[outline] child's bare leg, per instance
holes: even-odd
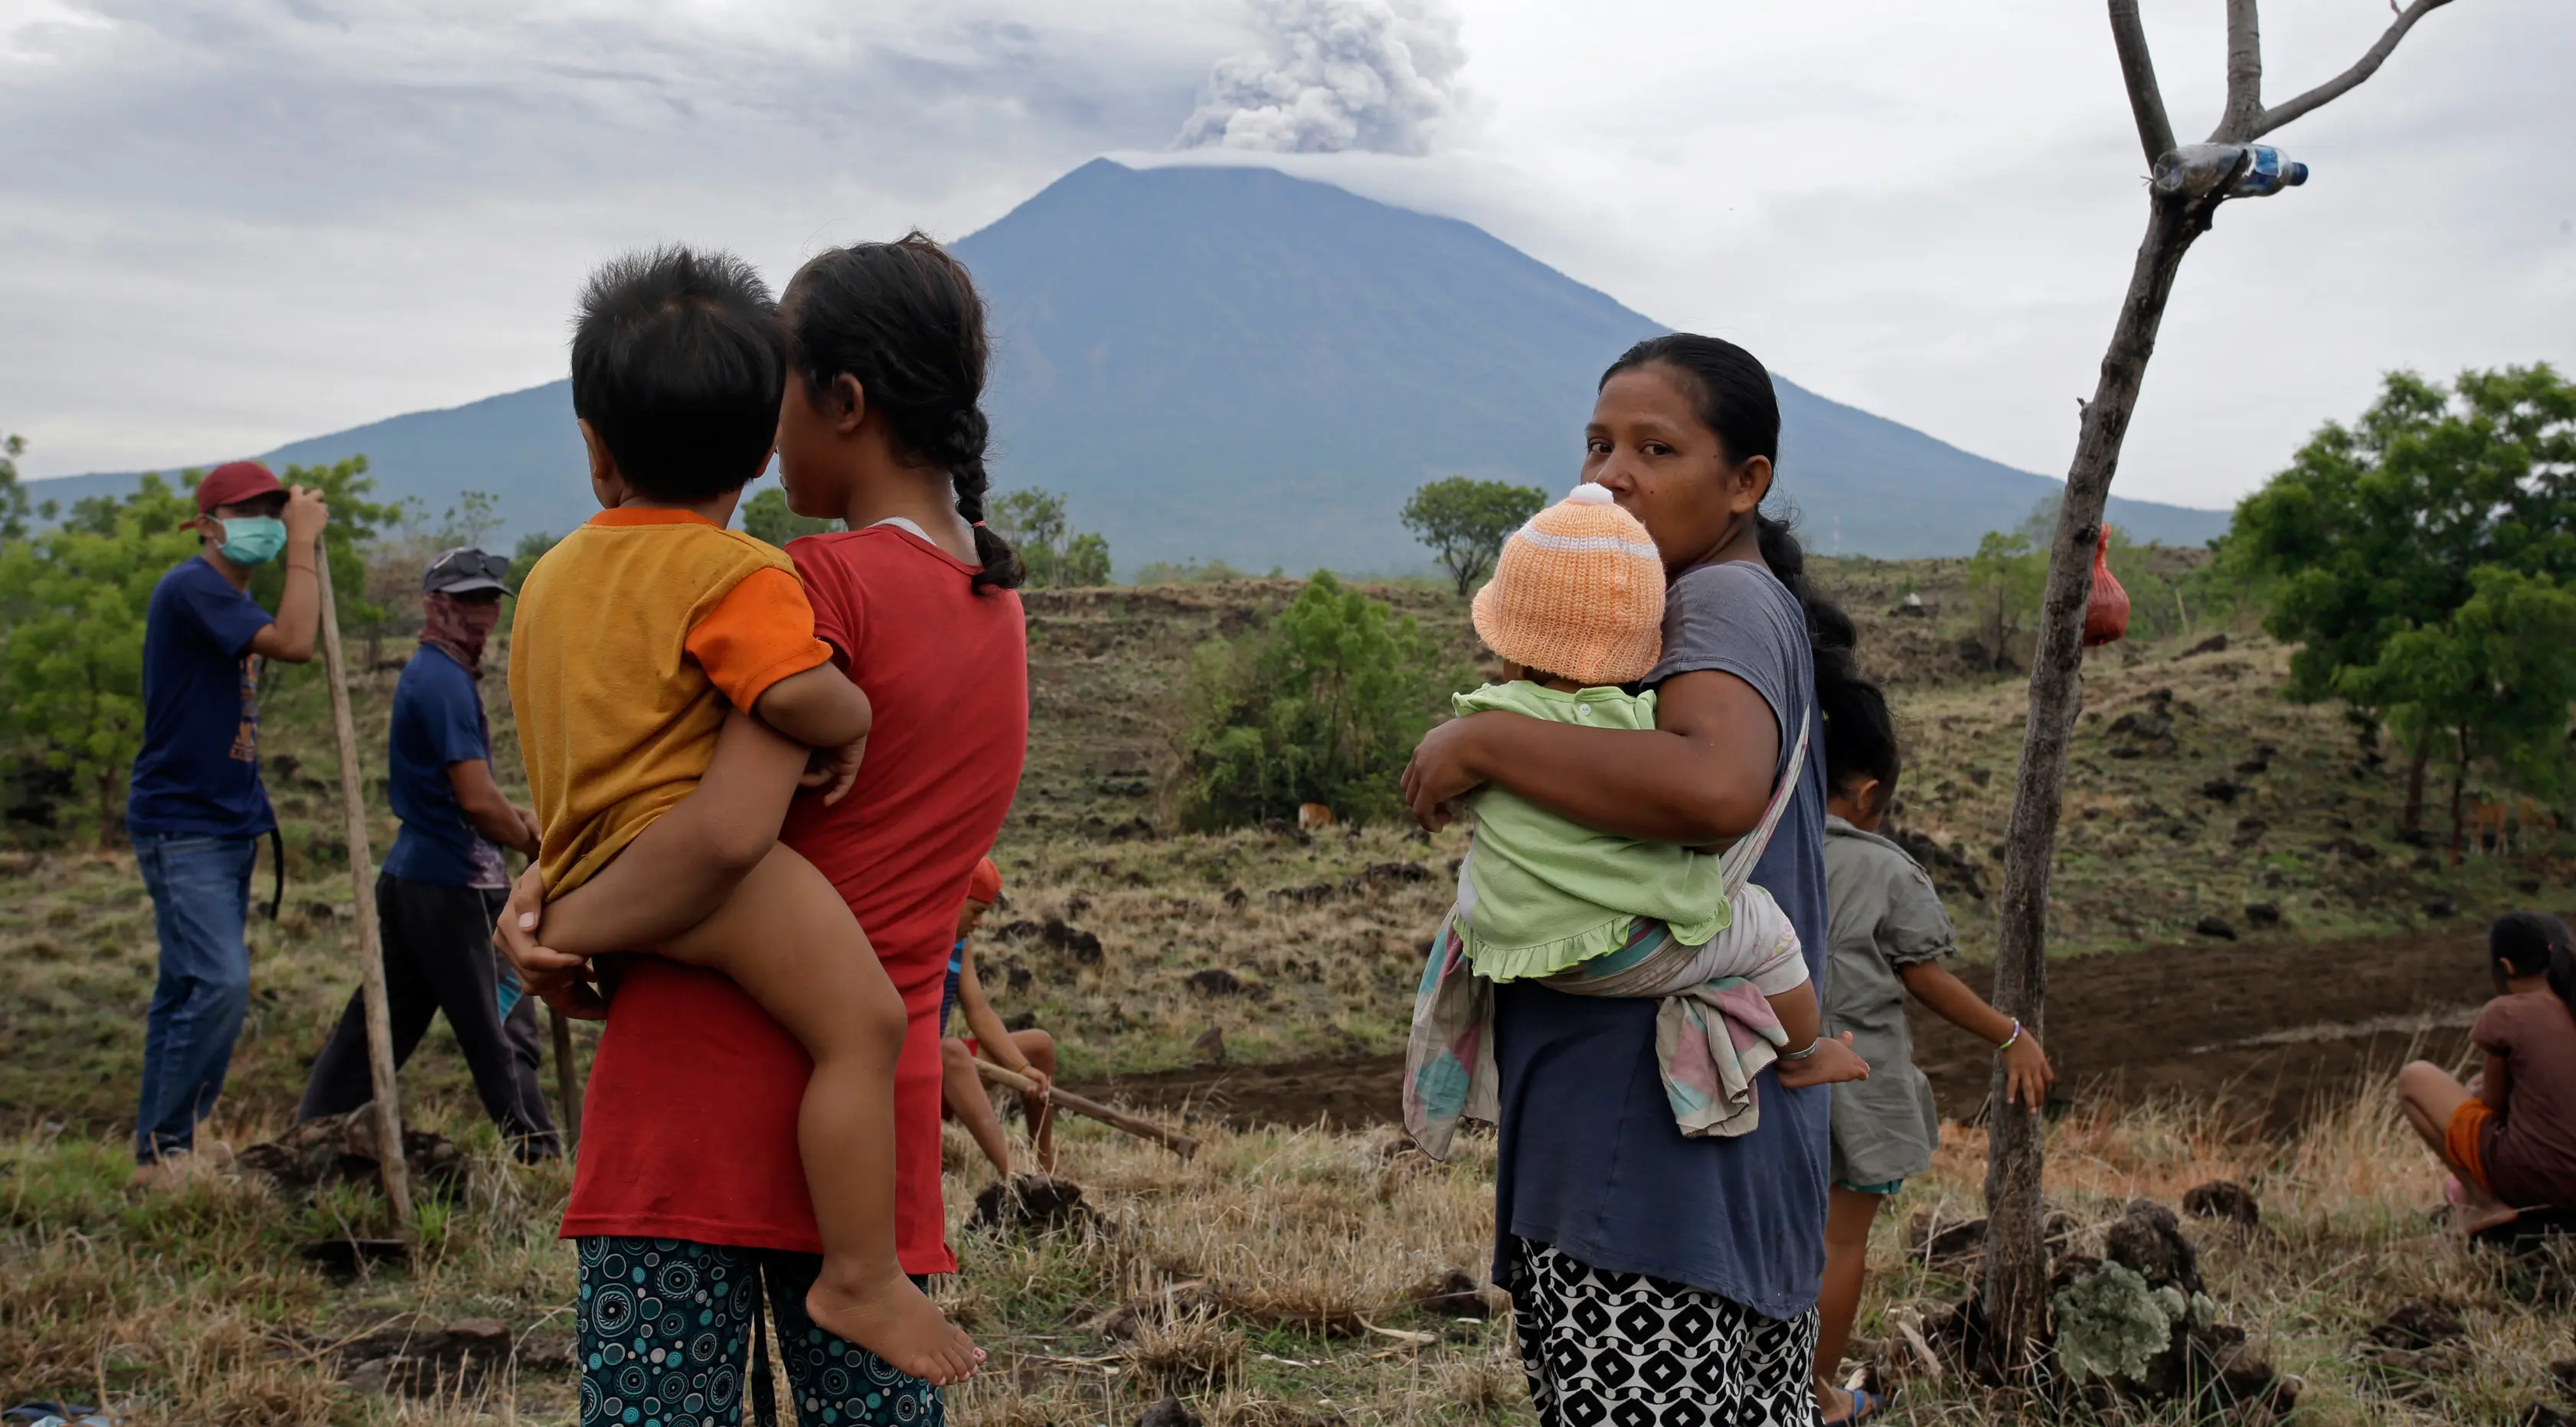
[[[942,1040],[943,1092],[945,1103],[1005,1181],[1012,1175],[1008,1138],[975,1069],[975,1058],[961,1039],[953,1037]]]
[[[1820,1417],[1827,1422],[1845,1420],[1851,1413],[1850,1396],[1834,1382],[1860,1303],[1865,1282],[1869,1231],[1887,1197],[1835,1187],[1830,1190],[1825,1238],[1826,1262],[1819,1299],[1819,1336],[1813,1367]]]
[[[1023,1111],[1029,1122],[1036,1165],[1042,1173],[1053,1174],[1057,1166],[1052,1137],[1053,1101],[1033,1105],[1023,1095]],[[1058,1065],[1055,1041],[1050,1033],[1041,1028],[1013,1032],[1013,1039],[1024,1057],[1047,1076],[1050,1085],[1056,1077]]]
[[[802,857],[780,846],[762,860],[715,915],[656,952],[717,970],[734,980],[795,1037],[815,1063],[799,1116],[799,1145],[825,1250],[823,1268],[806,1302],[816,1325],[870,1350],[902,1372],[942,1386],[971,1376],[981,1355],[903,1273],[896,1253],[893,1082],[907,1023],[905,1008],[837,890]]]

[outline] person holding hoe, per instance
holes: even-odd
[[[964,1127],[1006,1182],[1013,1174],[1009,1142],[974,1064],[985,1059],[1034,1083],[1035,1089],[1021,1094],[1022,1108],[1029,1124],[1035,1163],[1042,1173],[1052,1173],[1055,1165],[1050,1097],[1057,1064],[1053,1034],[1041,1028],[1011,1031],[993,1010],[976,973],[969,939],[1001,896],[1000,870],[988,856],[971,873],[949,961],[940,1017],[944,1111]],[[946,1035],[952,1013],[963,1010],[967,1036]]]
[[[511,804],[493,781],[488,725],[479,689],[486,644],[501,612],[508,561],[478,548],[459,547],[438,554],[422,575],[424,622],[418,650],[405,665],[395,690],[387,752],[389,794],[400,828],[376,882],[395,1064],[405,1063],[437,1013],[445,1013],[487,1113],[523,1160],[558,1154],[559,1140],[535,1073],[537,1038],[533,1000],[516,995],[515,976],[506,986],[489,934],[510,888],[502,848],[533,858],[540,848],[534,813]],[[362,995],[354,990],[342,1017],[314,1063],[296,1116],[299,1122],[350,1111],[373,1098]]]
[[[138,868],[153,901],[159,952],[158,979],[148,1013],[135,1131],[135,1188],[175,1185],[199,1159],[219,1166],[231,1160],[230,1147],[218,1141],[197,1145],[194,1132],[221,1094],[249,995],[248,908],[257,841],[277,828],[259,773],[257,692],[262,660],[301,664],[315,656],[320,606],[315,560],[328,506],[313,489],[285,487],[267,467],[248,461],[218,465],[195,489],[199,550],[159,579],[148,604],[142,660],[144,731],[130,780],[126,822]],[[274,616],[247,593],[255,570],[283,556],[287,570]]]

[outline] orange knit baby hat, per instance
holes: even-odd
[[[1477,595],[1473,608],[1474,627],[1490,649],[1512,663],[1593,686],[1624,684],[1644,678],[1660,660],[1665,584],[1662,562],[1646,529],[1599,484],[1585,483],[1559,503],[1541,511],[1506,540],[1493,578]]]

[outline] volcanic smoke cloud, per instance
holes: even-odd
[[[1427,153],[1431,134],[1455,104],[1454,79],[1463,62],[1459,17],[1450,0],[1253,0],[1254,13],[1267,38],[1263,52],[1222,58],[1214,65],[1204,98],[1178,135],[1177,147],[1220,147],[1260,151],[1313,153],[1364,150],[1402,154]]]

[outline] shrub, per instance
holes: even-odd
[[[1234,640],[1212,639],[1197,650],[1184,694],[1186,717],[1176,790],[1181,822],[1196,829],[1220,828],[1292,816],[1301,802],[1323,803],[1347,821],[1364,821],[1400,811],[1399,777],[1417,739],[1432,724],[1454,680],[1438,645],[1414,620],[1318,571],[1289,606],[1260,628]]]

